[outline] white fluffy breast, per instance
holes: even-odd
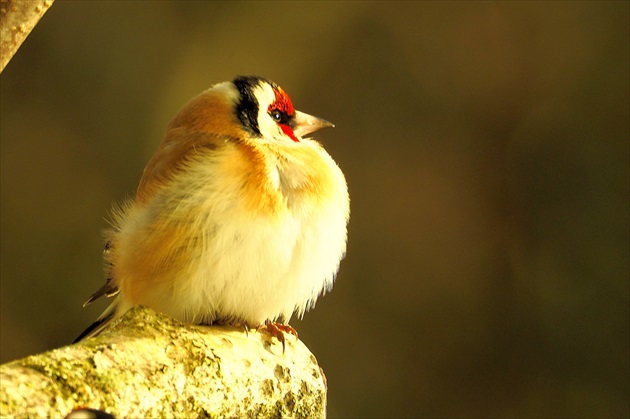
[[[265,156],[262,166],[252,170],[251,156],[236,145],[228,143],[224,149],[196,158],[144,207],[133,210],[122,227],[120,236],[146,235],[134,245],[152,244],[150,235],[166,229],[178,230],[172,236],[180,234],[191,236],[173,239],[176,244],[165,255],[176,261],[173,268],[151,270],[151,285],[136,297],[134,303],[148,305],[182,320],[197,323],[210,323],[216,321],[236,321],[255,326],[269,320],[281,318],[288,321],[294,311],[300,316],[313,305],[320,294],[330,289],[346,248],[346,226],[349,214],[348,192],[342,172],[326,152],[314,141],[304,140],[298,144],[288,144],[289,149],[264,149],[256,156]],[[133,272],[119,275],[133,281]],[[263,183],[252,188],[254,182]],[[125,296],[124,281],[121,287]]]

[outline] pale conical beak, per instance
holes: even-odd
[[[294,132],[296,136],[301,137],[316,131],[323,128],[329,127],[333,127],[335,125],[323,119],[310,115],[304,113],[299,111],[295,111],[295,125]]]

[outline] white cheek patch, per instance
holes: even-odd
[[[260,132],[264,138],[283,140],[287,137],[282,131],[278,124],[268,115],[269,106],[276,100],[275,93],[269,84],[264,84],[254,89],[254,94],[258,101],[259,108],[257,120]]]

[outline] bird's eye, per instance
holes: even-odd
[[[282,123],[283,119],[284,119],[283,116],[282,112],[278,110],[272,110],[270,113],[270,115],[274,121],[278,123]]]

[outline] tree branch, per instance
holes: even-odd
[[[54,0],[0,0],[0,71],[1,73],[26,38],[44,14],[52,4]]]
[[[0,417],[65,417],[72,409],[82,406],[103,410],[117,417],[288,417],[325,417],[326,386],[323,374],[315,358],[302,342],[291,336],[286,336],[286,352],[282,354],[282,344],[265,332],[251,331],[247,334],[241,329],[230,327],[208,327],[183,324],[147,308],[133,308],[99,336],[41,354],[32,356],[0,366]]]

